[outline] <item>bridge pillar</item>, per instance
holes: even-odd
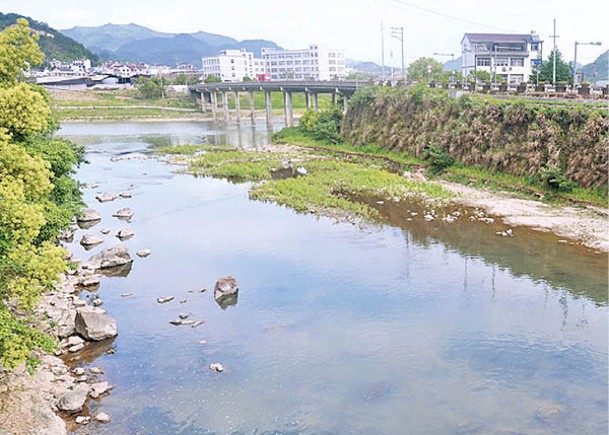
[[[216,122],[218,109],[217,94],[215,91],[211,91],[213,92],[210,92],[211,105],[212,113],[213,120]]]
[[[265,90],[265,100],[266,114],[266,118],[268,130],[272,130],[273,125],[272,122],[272,105],[271,92],[267,90]]]
[[[310,108],[310,94],[309,90],[305,88],[305,108],[308,109]]]
[[[285,121],[286,127],[292,127],[293,125],[293,111],[292,96],[292,92],[288,91],[284,91],[284,109]]]
[[[343,113],[346,113],[348,109],[348,104],[349,96],[347,94],[343,94]]]
[[[229,121],[229,116],[228,99],[228,95],[226,91],[222,91],[222,99],[223,109],[224,121],[227,122]]]
[[[255,107],[254,92],[249,90],[250,115],[252,125],[254,125],[255,119]]]
[[[336,106],[337,102],[337,97],[336,92],[332,92],[332,105],[335,106]]]
[[[234,91],[235,105],[236,117],[237,123],[240,123],[241,119],[241,111],[240,104],[239,93],[238,91]]]
[[[320,110],[319,109],[318,98],[318,94],[316,93],[312,93],[312,99],[313,109],[316,111]]]

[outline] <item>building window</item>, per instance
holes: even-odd
[[[510,78],[509,83],[512,84],[517,84],[521,83],[524,79],[524,76],[521,74],[513,74],[515,75],[510,75]]]
[[[491,65],[490,58],[488,57],[478,57],[476,61],[476,66],[489,66]]]
[[[506,58],[497,58],[496,61],[496,66],[508,66],[508,59]]]
[[[539,43],[531,43],[531,51],[538,51],[539,49]]]
[[[511,58],[510,61],[510,65],[513,67],[523,67],[524,65],[524,58]]]

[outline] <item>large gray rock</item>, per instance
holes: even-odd
[[[231,276],[219,278],[215,284],[214,293],[215,297],[228,295],[237,293],[239,289],[236,279]]]
[[[134,212],[129,208],[123,208],[114,213],[113,216],[122,219],[129,219],[133,216]]]
[[[92,257],[90,259],[87,264],[89,269],[107,269],[122,266],[124,266],[133,262],[133,260],[129,254],[128,249],[120,245],[107,249]]]
[[[128,228],[125,228],[118,231],[117,236],[120,240],[126,240],[134,236],[134,231]]]
[[[96,211],[92,209],[89,208],[85,208],[87,209],[82,210],[81,214],[77,217],[77,222],[88,222],[97,221],[101,220],[101,215]]]
[[[113,201],[118,198],[117,197],[117,196],[113,194],[103,193],[105,194],[99,194],[94,197],[98,200],[98,201],[102,203],[105,202]]]
[[[239,288],[236,279],[230,276],[218,279],[215,285],[214,292],[214,297],[216,302],[222,309],[226,309],[227,307],[232,305],[236,305],[238,296],[238,292]]]
[[[84,234],[86,235],[83,235],[80,241],[80,244],[86,247],[91,246],[93,246],[101,243],[105,240],[97,236],[89,234]]]
[[[85,339],[95,341],[99,341],[116,336],[117,334],[117,328],[116,321],[107,316],[107,315],[91,309],[79,309],[76,315],[75,326],[76,331]]]
[[[88,388],[79,388],[67,392],[58,400],[57,405],[58,409],[69,413],[73,413],[81,411],[84,404],[87,398],[88,394]]]

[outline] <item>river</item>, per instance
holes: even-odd
[[[77,123],[64,125],[59,134],[86,146],[89,164],[82,165],[76,178],[99,188],[85,190],[84,200],[104,216],[100,225],[79,231],[74,238],[106,228],[113,230],[101,246],[87,252],[76,242],[68,246],[75,256],[85,260],[102,249],[121,243],[113,234],[124,226],[135,230],[135,237],[123,242],[136,259],[128,277],[104,278],[97,293],[118,325],[119,337],[84,354],[72,364],[102,367],[113,389],[109,395],[88,404],[91,414],[103,411],[111,416],[109,424],[90,423],[76,433],[131,434],[488,434],[596,434],[607,433],[608,349],[607,255],[560,243],[552,236],[517,227],[509,240],[495,235],[498,226],[476,222],[436,223],[406,221],[398,206],[382,205],[380,223],[360,226],[296,213],[289,209],[248,199],[248,185],[209,178],[198,178],[178,173],[179,168],[145,156],[149,149],[166,144],[207,143],[261,146],[269,139],[262,127],[223,127],[207,123],[155,123]],[[215,280],[230,274],[241,286],[236,304],[220,308],[212,296]],[[97,192],[117,193],[129,190],[134,197],[100,204],[93,199]],[[181,312],[206,323],[197,328],[170,324]],[[122,206],[136,211],[131,224],[110,216]],[[211,363],[221,363],[226,370],[219,374],[208,369]],[[134,256],[138,249],[152,249],[148,259]],[[176,296],[169,304],[156,303],[160,296]],[[93,294],[84,291],[80,296],[90,300]]]

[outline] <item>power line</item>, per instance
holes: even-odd
[[[402,0],[391,0],[395,3],[415,9],[424,12],[435,15],[452,20],[464,23],[506,32],[515,33],[511,30],[505,29],[469,20],[458,17],[440,12],[413,4]]]

